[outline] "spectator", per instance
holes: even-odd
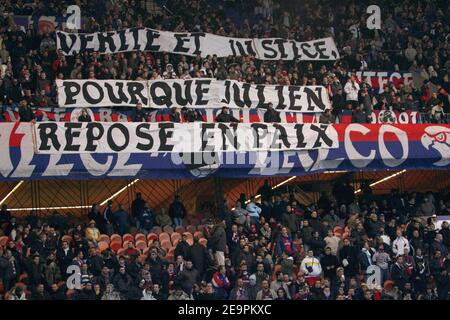
[[[96,228],[96,223],[93,219],[89,222],[89,226],[90,227],[86,228],[86,239],[93,242],[94,242],[95,245],[100,239],[100,232],[98,228]]]
[[[319,260],[315,257],[314,256],[313,250],[309,249],[307,253],[307,256],[302,260],[300,268],[301,270],[305,275],[305,279],[307,283],[311,286],[316,283],[316,281],[320,280],[320,276],[322,272],[322,267]]]
[[[266,111],[264,114],[264,122],[273,123],[277,123],[281,122],[280,114],[273,108],[273,104],[271,103],[269,103]]]
[[[356,77],[355,75],[351,75],[344,87],[344,90],[346,94],[346,101],[351,104],[353,109],[355,109],[358,105],[358,95],[360,88],[359,84],[356,81]]]
[[[130,225],[129,220],[129,216],[127,212],[126,212],[121,204],[118,205],[118,209],[114,214],[114,220],[117,226],[118,232],[118,233],[122,235],[129,232]]]
[[[132,122],[147,122],[147,113],[143,110],[142,105],[142,103],[137,103],[134,111],[132,117]]]
[[[36,118],[34,113],[30,106],[27,104],[26,100],[21,100],[20,102],[19,109],[19,113],[20,121],[23,122],[31,122],[35,121],[35,117]]]
[[[80,116],[78,118],[78,122],[90,122],[92,121],[91,117],[88,112],[87,108],[82,108]]]
[[[239,120],[235,118],[229,113],[229,109],[227,106],[223,106],[222,109],[221,113],[216,117],[216,122],[228,123],[233,122],[240,122]]]
[[[186,210],[183,203],[182,204],[181,199],[179,195],[176,195],[174,200],[170,206],[169,211],[170,219],[171,217],[174,227],[181,226],[182,224],[182,220],[185,218],[186,214]]]

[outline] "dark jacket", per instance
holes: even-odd
[[[229,113],[225,113],[221,112],[216,118],[216,122],[226,123],[235,122],[237,123],[240,122],[239,120],[235,118],[230,114]]]
[[[169,210],[169,214],[172,219],[176,218],[180,218],[183,219],[186,215],[186,210],[182,202],[176,200],[170,205]]]
[[[179,277],[180,283],[183,289],[186,293],[190,293],[195,283],[200,280],[200,275],[198,271],[194,268],[190,269],[185,269],[180,273]]]
[[[402,289],[407,281],[408,281],[408,275],[405,269],[397,264],[394,264],[391,269],[391,278],[395,283],[395,285]]]
[[[175,258],[181,255],[185,260],[189,258],[190,248],[190,247],[188,243],[184,241],[180,241],[177,245],[174,251],[174,258]]]
[[[331,254],[329,255],[324,255],[321,259],[320,261],[324,275],[324,277],[329,279],[332,280],[336,273],[336,269],[340,266],[340,264],[336,256],[335,256]]]
[[[343,246],[339,252],[339,259],[344,268],[344,274],[347,276],[355,276],[358,271],[359,267],[358,258],[358,252],[356,248],[352,246]],[[345,267],[343,263],[344,259],[348,260],[348,265],[346,266]]]
[[[194,266],[201,274],[205,271],[209,258],[207,250],[204,246],[199,243],[194,243],[192,247],[190,247],[189,258],[192,262]]]
[[[220,225],[216,225],[209,239],[208,240],[208,244],[213,250],[214,251],[220,251],[224,252],[226,251],[227,239],[225,229]]]
[[[35,115],[32,109],[28,106],[26,107],[19,107],[19,113],[20,121],[23,122],[29,122],[35,119]]]
[[[264,122],[274,123],[278,123],[281,122],[280,113],[273,109],[269,109],[265,112],[264,117]]]

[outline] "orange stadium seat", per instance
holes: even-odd
[[[336,235],[342,235],[343,232],[343,228],[339,226],[337,226],[333,229],[333,233]]]
[[[167,233],[164,232],[160,234],[159,237],[159,241],[161,242],[166,241],[170,241],[170,235]]]
[[[135,236],[135,240],[136,242],[139,241],[146,241],[147,239],[145,235],[146,234],[141,233],[137,233]]]
[[[200,240],[199,238],[199,243],[205,247],[207,247],[207,242],[209,241],[205,238],[201,238]]]
[[[125,254],[126,250],[125,248],[120,248],[117,252],[117,256],[123,256]]]
[[[142,253],[144,249],[147,248],[147,244],[146,241],[142,240],[138,240],[137,242],[136,240],[136,249],[140,250]]]
[[[110,249],[114,252],[116,253],[118,250],[122,248],[122,246],[121,242],[112,242],[110,245]]]
[[[105,241],[99,241],[98,244],[98,249],[99,249],[101,253],[107,249],[109,248],[109,243]]]
[[[125,243],[125,241],[129,241],[133,242],[134,240],[134,238],[132,234],[126,233],[128,234],[124,234],[122,237],[122,239]]]
[[[184,227],[182,226],[177,226],[175,230],[175,232],[180,233],[178,234],[182,234],[186,231]]]
[[[192,233],[187,231],[188,232],[184,232],[183,235],[187,236],[188,239],[193,239],[193,237]]]
[[[157,226],[156,226],[152,228],[151,232],[156,234],[159,235],[162,231],[161,227]]]
[[[197,229],[196,226],[192,225],[188,225],[186,229],[186,231],[191,233],[193,234],[195,233]]]
[[[173,233],[174,231],[172,227],[170,226],[164,226],[163,231],[164,232],[169,234],[169,235]]]
[[[0,246],[5,247],[7,245],[9,237],[7,236],[3,236],[1,237],[0,238]]]
[[[114,235],[111,235],[110,239],[111,241],[109,242],[118,242],[122,243],[122,238],[121,236],[117,234],[112,234]]]
[[[199,239],[204,237],[203,232],[201,231],[196,231],[193,233],[194,237],[200,238]]]
[[[128,248],[129,243],[132,243],[132,241],[125,241],[122,243],[122,247],[124,248]]]
[[[171,236],[171,241],[174,246],[176,246],[176,245],[181,238],[181,235],[178,233],[173,233]]]
[[[61,240],[64,241],[69,242],[69,244],[72,240],[72,237],[69,235],[65,235],[63,236],[62,236]]]
[[[161,242],[161,247],[167,250],[170,250],[172,247],[172,245],[170,241],[166,240],[162,241]]]
[[[147,236],[147,241],[149,241],[152,240],[150,241],[158,240],[158,235],[155,233],[149,233]]]
[[[100,240],[99,241],[107,242],[109,244],[111,241],[109,236],[105,234],[101,234],[100,236]]]

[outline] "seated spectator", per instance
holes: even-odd
[[[98,244],[97,243],[100,239],[100,232],[98,228],[96,226],[96,222],[93,220],[92,219],[89,223],[89,225],[86,229],[85,234],[87,240],[94,242],[94,244]]]
[[[165,209],[163,208],[162,208],[159,214],[156,215],[155,220],[156,225],[160,226],[162,228],[165,226],[170,226],[172,225],[172,221],[171,217],[167,214]]]

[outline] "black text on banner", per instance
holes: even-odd
[[[339,60],[339,53],[334,42],[331,37],[304,42],[276,38],[258,39],[225,37],[201,32],[177,33],[146,28],[131,28],[118,31],[90,33],[69,33],[61,31],[56,31],[57,41],[57,48],[65,55],[74,55],[80,53],[97,51],[102,54],[135,51],[167,52],[192,56],[198,55],[205,57],[215,55],[219,57],[252,55],[261,60],[292,60],[296,59],[305,61],[328,60]]]
[[[267,108],[268,104],[272,103],[275,109],[286,111],[315,113],[332,107],[324,86],[293,86],[259,85],[244,83],[231,80],[222,81],[204,78],[188,79],[138,81],[108,80],[57,80],[58,96],[58,102],[61,107],[89,107],[134,106],[138,103],[157,109],[174,107],[205,108],[216,109],[226,105],[230,108]]]
[[[34,125],[36,145],[35,147],[36,153],[49,154],[94,153],[115,153],[119,152],[130,153],[175,152],[185,153],[200,152],[272,151],[303,150],[335,148],[339,146],[337,132],[332,125],[318,124],[270,124],[256,123],[252,124],[198,123],[181,124],[173,123],[103,123],[93,122],[89,123],[73,122],[39,122]]]

